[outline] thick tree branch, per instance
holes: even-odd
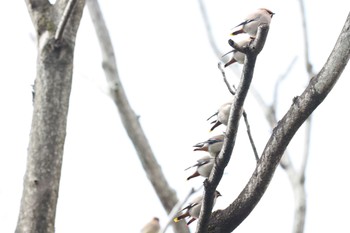
[[[135,148],[143,167],[165,210],[169,213],[177,203],[178,199],[175,191],[171,188],[166,180],[161,168],[154,155],[149,143],[136,115],[130,105],[120,79],[118,72],[116,60],[111,40],[101,11],[98,2],[95,0],[88,0],[87,4],[90,14],[93,23],[97,34],[101,49],[103,60],[103,67],[109,86],[111,96],[118,109],[123,124]],[[188,228],[184,222],[180,222],[173,225],[176,232],[181,233],[189,232]]]
[[[254,208],[266,190],[273,175],[287,146],[296,132],[303,123],[326,97],[337,81],[345,67],[350,57],[350,14],[349,14],[335,46],[322,70],[312,79],[307,87],[300,97],[295,98],[292,105],[289,110],[275,128],[264,150],[257,167],[248,183],[239,196],[228,208],[213,213],[209,223],[208,232],[213,233],[224,233],[232,232],[250,213]]]
[[[35,29],[38,35],[41,35],[43,31],[47,31],[50,27],[48,26],[53,26],[54,28],[53,18],[54,18],[52,13],[55,12],[54,8],[52,6],[49,2],[48,0],[25,0],[26,2],[27,8]]]
[[[262,49],[267,37],[269,27],[266,24],[259,27],[256,39],[254,41],[249,47],[246,52],[246,57],[241,79],[231,107],[226,133],[226,139],[224,142],[222,150],[216,159],[213,169],[210,176],[204,183],[205,190],[201,212],[196,231],[198,233],[206,233],[213,205],[214,193],[221,179],[225,169],[231,157],[232,151],[234,146],[240,118],[243,110],[243,105],[251,83],[253,76],[254,69],[257,56]]]

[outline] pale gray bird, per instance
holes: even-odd
[[[141,233],[158,233],[160,231],[160,227],[159,218],[155,217],[151,220],[151,221],[146,224],[141,230]]]
[[[216,157],[220,152],[222,148],[225,136],[224,134],[219,134],[221,135],[216,135],[212,137],[205,141],[197,143],[192,147],[197,147],[193,150],[196,151],[204,151],[209,152],[209,153],[212,157]]]
[[[214,121],[210,123],[213,124],[214,124],[210,130],[211,131],[212,131],[221,124],[226,125],[228,124],[228,120],[231,107],[232,103],[232,101],[229,101],[219,107],[218,111],[208,118],[207,120],[210,120],[212,117],[217,116],[217,119]]]
[[[201,176],[206,178],[209,177],[211,171],[214,165],[215,160],[216,159],[208,155],[205,156],[200,159],[196,161],[198,162],[197,163],[184,170],[187,170],[194,167],[197,167],[196,171],[190,176],[186,179],[189,180],[196,177]]]
[[[182,219],[184,219],[188,217],[192,217],[191,218],[187,223],[187,225],[188,225],[194,221],[199,218],[200,212],[201,209],[203,196],[202,195],[197,197],[190,203],[190,204],[181,210],[180,211],[179,213],[185,210],[186,210],[184,213],[174,218],[174,222],[178,222]],[[215,191],[213,203],[214,206],[217,198],[217,197],[221,196],[221,195],[219,191]]]
[[[238,24],[235,28],[239,27],[239,29],[235,30],[230,34],[233,35],[237,35],[242,33],[246,33],[250,35],[251,37],[255,38],[257,33],[257,30],[260,25],[265,24],[269,25],[274,14],[273,12],[265,8],[260,8],[248,15],[242,23]]]
[[[226,56],[227,55],[232,52],[233,53],[232,58],[223,66],[226,67],[236,62],[240,63],[238,64],[243,64],[245,59],[245,54],[234,49],[229,52],[223,55],[222,57]],[[241,47],[247,46],[250,43],[252,42],[253,38],[249,37],[237,42],[237,44]]]

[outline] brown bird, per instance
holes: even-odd
[[[181,210],[179,211],[181,212],[185,210],[186,210],[184,213],[174,218],[174,222],[178,222],[182,219],[184,219],[188,217],[192,217],[191,218],[187,223],[187,225],[188,225],[194,221],[199,218],[200,212],[201,209],[203,196],[202,195],[197,197],[190,203],[190,204]],[[215,193],[213,205],[215,205],[215,204],[217,197],[221,196],[220,192],[219,191],[215,191]]]
[[[243,22],[239,24],[235,27],[234,28],[240,27],[239,29],[232,32],[231,35],[237,35],[242,33],[246,33],[250,36],[254,38],[256,37],[258,27],[263,24],[265,24],[269,25],[274,14],[273,12],[265,8],[260,8],[248,15]]]
[[[141,230],[141,233],[158,233],[160,231],[160,227],[159,218],[155,217],[151,220],[151,221],[146,224]]]

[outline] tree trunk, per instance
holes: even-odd
[[[31,130],[28,150],[27,165],[24,181],[23,191],[19,215],[16,232],[33,232],[37,233],[44,232],[54,232],[55,217],[62,163],[64,145],[66,133],[66,127],[72,79],[73,67],[73,59],[76,34],[80,21],[85,1],[81,0],[77,1],[69,16],[65,16],[66,8],[72,2],[64,1],[57,1],[55,5],[51,5],[46,1],[31,1],[27,0],[27,5],[35,27],[37,31],[38,46],[37,73],[35,84],[34,106]],[[63,24],[63,28],[58,27],[62,21],[61,17],[66,17],[69,23],[67,27]],[[62,30],[63,34],[57,37],[57,30]]]

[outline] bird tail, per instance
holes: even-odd
[[[192,222],[196,220],[196,218],[192,217],[194,218],[192,218],[188,221],[187,226],[191,224]]]
[[[173,218],[174,222],[179,222],[180,220],[185,218],[189,216],[189,213],[187,212],[179,216],[174,218],[174,220]]]
[[[207,120],[207,121],[211,119],[213,117],[217,115],[218,115],[218,110],[217,112],[210,116]]]
[[[237,35],[245,32],[244,31],[243,29],[239,29],[241,30],[237,30],[231,33],[230,35],[232,36]],[[240,26],[239,24],[237,27]]]
[[[220,121],[216,121],[216,122],[212,127],[210,130],[210,133],[212,131],[217,127],[222,124]]]
[[[197,170],[196,172],[187,178],[187,180],[189,180],[196,177],[200,175]]]
[[[225,64],[224,66],[225,68],[230,65],[235,63],[236,61],[237,63],[236,59],[232,58],[231,60],[226,63]]]

